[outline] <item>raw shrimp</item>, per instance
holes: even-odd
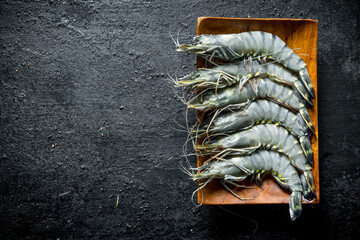
[[[302,99],[296,90],[293,90],[286,86],[274,82],[268,78],[256,78],[248,81],[240,91],[236,86],[233,86],[219,90],[216,95],[214,91],[210,90],[206,92],[201,97],[198,97],[190,102],[186,103],[189,107],[199,110],[209,110],[221,108],[225,107],[229,105],[240,105],[256,99],[262,99],[266,98],[282,104],[287,107],[298,111],[302,108],[304,112],[307,112],[306,106]]]
[[[310,133],[314,133],[314,127],[311,122],[306,121],[311,117],[307,115],[302,116],[302,112],[295,114],[284,107],[269,100],[258,100],[250,103],[239,110],[224,112],[217,114],[216,113],[205,121],[201,122],[196,131],[198,137],[204,137],[209,134],[220,133],[231,133],[240,130],[247,129],[255,125],[267,123],[279,124],[280,125],[287,129],[300,140],[303,149],[307,149],[311,148],[311,144],[309,140]],[[310,123],[310,125],[306,124]]]
[[[293,87],[301,96],[305,100],[309,106],[313,105],[310,97],[308,93],[297,77],[290,71],[282,66],[281,64],[274,62],[263,64],[256,60],[252,61],[238,61],[225,64],[210,68],[201,68],[179,79],[176,85],[200,89],[207,88],[207,89],[216,88],[223,88],[238,83],[240,83],[240,90],[248,80],[255,77],[268,77],[273,80]]]
[[[220,179],[220,181],[226,189],[236,197],[241,198],[225,184],[230,184],[238,187],[237,182],[241,181],[252,175],[258,186],[262,178],[265,174],[270,173],[279,184],[284,188],[290,190],[291,194],[290,196],[289,209],[291,219],[294,220],[301,215],[302,207],[302,200],[303,184],[298,175],[297,171],[290,163],[286,155],[272,151],[260,150],[246,156],[235,157],[233,156],[228,158],[224,161],[210,162],[196,169],[202,171],[197,173],[192,176],[194,180],[199,181],[211,179]]]
[[[251,31],[235,34],[200,35],[195,37],[194,38],[195,43],[191,44],[180,44],[176,43],[178,51],[191,52],[206,57],[211,61],[212,58],[218,58],[228,62],[248,56],[264,56],[264,58],[270,59],[279,62],[287,68],[299,74],[301,80],[313,99],[315,97],[315,93],[308,71],[307,66],[303,59],[297,55],[278,37],[270,33],[259,31]]]

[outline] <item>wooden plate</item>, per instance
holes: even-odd
[[[315,136],[311,137],[312,146],[314,153],[314,158],[313,173],[316,190],[317,199],[309,203],[319,203],[320,199],[319,190],[319,168],[318,145],[318,119],[317,88],[317,42],[318,22],[314,20],[302,19],[256,19],[205,17],[198,18],[197,31],[197,35],[206,34],[220,34],[239,33],[249,31],[262,31],[271,33],[277,35],[305,61],[314,87],[316,96],[313,102],[314,106],[309,110],[315,129]],[[244,204],[288,204],[289,200],[290,192],[282,189],[272,178],[268,177],[263,180],[263,190],[257,187],[254,189],[241,189],[234,191],[240,196],[254,199],[250,200],[241,200],[235,197],[223,188],[218,182],[214,180],[204,187],[203,190],[198,192],[198,201],[199,205],[203,201],[204,205]],[[202,58],[197,58],[197,66],[202,68],[203,64]],[[198,167],[205,160],[198,156]]]

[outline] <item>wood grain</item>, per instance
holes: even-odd
[[[315,129],[315,135],[311,137],[312,146],[314,153],[314,158],[313,173],[317,199],[311,202],[302,201],[306,203],[316,204],[320,202],[319,185],[319,163],[318,148],[319,144],[318,137],[318,121],[317,76],[317,44],[318,22],[314,20],[304,19],[259,19],[229,18],[207,17],[198,18],[197,35],[206,34],[218,34],[239,33],[249,31],[262,31],[271,33],[278,36],[306,62],[308,69],[316,95],[313,101],[314,106],[309,110]],[[235,197],[227,191],[216,181],[210,182],[203,190],[198,192],[198,202],[207,205],[242,204],[288,204],[289,200],[290,192],[282,189],[272,178],[268,177],[263,180],[263,189],[256,187],[253,183],[254,189],[242,189],[236,190],[237,195],[248,198],[254,198],[251,200],[241,200]],[[203,59],[197,58],[197,67],[203,66]],[[198,167],[205,160],[198,156]]]

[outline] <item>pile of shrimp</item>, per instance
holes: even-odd
[[[315,97],[315,92],[308,71],[306,63],[297,55],[278,37],[269,33],[258,31],[252,31],[236,34],[203,35],[196,36],[192,44],[181,44],[173,38],[177,51],[193,53],[200,57],[204,58],[206,67],[197,69],[181,78],[172,79],[176,87],[182,87],[185,91],[187,98],[182,100],[190,109],[198,110],[198,122],[189,129],[189,137],[193,142],[195,154],[208,158],[201,167],[193,168],[189,167],[183,169],[193,180],[198,182],[198,188],[195,192],[202,189],[208,183],[214,179],[218,179],[224,188],[237,198],[244,199],[232,189],[243,186],[238,183],[249,177],[260,187],[262,180],[266,174],[271,175],[281,187],[291,192],[289,204],[290,217],[292,221],[300,216],[302,209],[302,197],[307,201],[311,201],[316,198],[316,194],[312,172],[313,154],[310,138],[314,132],[314,127],[307,109],[313,106],[312,101]]]

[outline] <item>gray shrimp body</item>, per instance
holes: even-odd
[[[232,61],[247,56],[261,56],[265,55],[268,58],[281,63],[281,64],[292,71],[299,73],[299,76],[313,99],[315,94],[306,65],[302,58],[297,55],[278,37],[272,34],[260,31],[250,31],[236,34],[199,35],[194,38],[195,44],[187,44],[177,45],[177,50],[179,51],[190,52],[210,58],[218,58],[227,61]]]
[[[302,100],[298,95],[298,94],[291,89],[283,85],[274,82],[268,78],[261,78],[248,81],[240,91],[237,86],[233,86],[219,90],[216,95],[214,91],[210,90],[203,95],[202,102],[189,103],[189,107],[199,110],[208,110],[222,108],[228,106],[228,105],[245,103],[251,100],[266,98],[273,100],[298,111],[302,109],[307,112],[305,103]]]
[[[308,126],[306,119],[310,117],[310,116],[305,117],[299,112],[295,114],[284,107],[269,100],[258,100],[252,102],[246,106],[239,110],[227,112],[223,112],[216,116],[214,116],[214,119],[208,120],[201,123],[197,132],[199,137],[203,137],[207,134],[212,134],[221,132],[224,133],[231,133],[238,130],[249,128],[254,125],[268,123],[279,124],[295,135],[298,139],[302,138],[304,142],[301,142],[305,149],[312,147],[308,137],[314,130],[313,125]]]
[[[252,61],[237,61],[235,62],[217,66],[212,68],[206,68],[200,69],[185,76],[178,81],[178,86],[190,87],[199,89],[208,88],[208,89],[215,88],[222,88],[233,85],[238,82],[242,85],[249,79],[256,77],[270,77],[273,81],[285,84],[291,86],[306,102],[309,106],[313,106],[310,96],[298,78],[290,71],[282,66],[281,64],[274,62],[263,64],[256,60]]]
[[[302,148],[298,140],[284,128],[280,126],[272,124],[263,124],[254,126],[250,129],[234,133],[227,136],[208,141],[201,145],[195,146],[198,150],[206,149],[207,153],[210,149],[214,153],[228,152],[236,151],[236,149],[249,149],[252,151],[259,149],[269,149],[284,153],[288,156],[292,164],[303,173],[302,177],[302,181],[304,181],[304,197],[309,200],[315,196],[315,190],[312,173],[313,154],[311,149],[302,149]]]
[[[273,151],[259,150],[249,155],[237,157],[230,157],[224,161],[212,162],[208,163],[201,167],[202,171],[194,174],[193,179],[197,181],[213,178],[220,179],[226,182],[232,183],[235,181],[241,181],[251,175],[255,176],[255,181],[258,185],[262,178],[263,174],[270,173],[281,186],[291,191],[289,208],[291,220],[294,220],[301,215],[302,207],[302,194],[303,190],[302,183],[295,168],[290,163],[289,159],[285,155]]]

